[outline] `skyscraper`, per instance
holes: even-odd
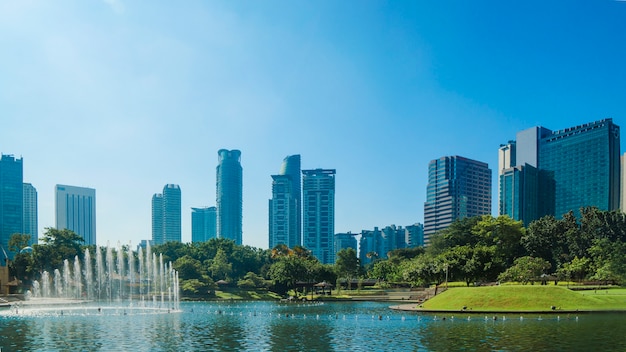
[[[303,245],[310,250],[314,256],[324,264],[332,264],[335,260],[334,238],[335,192],[335,178],[336,170],[332,169],[317,169],[313,170],[302,170],[303,178]]]
[[[500,215],[506,214],[517,220],[522,220],[527,224],[545,215],[553,215],[558,218],[572,210],[577,216],[581,207],[593,206],[603,210],[617,210],[620,206],[620,135],[619,127],[613,123],[611,118],[556,131],[552,131],[542,127],[534,127],[517,133],[516,147],[517,153],[509,166],[500,171]]]
[[[429,170],[427,190],[427,198],[424,208],[424,244],[429,245],[430,237],[437,232],[446,228],[455,221],[464,218],[487,214],[491,214],[491,171],[486,163],[457,156],[448,156],[433,160],[429,164]]]
[[[241,153],[239,150],[230,150],[222,149],[218,151],[218,165],[216,169],[216,191],[217,225],[217,238],[233,239],[236,244],[242,245],[242,168],[240,163]]]
[[[152,236],[153,244],[161,244],[172,241],[181,242],[181,191],[179,186],[175,184],[166,184],[163,189],[163,193],[159,194],[154,194],[152,198]]]
[[[192,222],[192,242],[204,242],[216,237],[216,221],[217,211],[216,207],[192,208],[191,218]]]
[[[23,183],[23,229],[21,233],[30,235],[31,237],[29,244],[37,243],[38,237],[38,221],[37,198],[37,192],[36,188],[29,183]]]
[[[95,189],[65,185],[55,185],[56,228],[60,230],[65,229],[71,230],[83,238],[85,245],[96,245],[96,198]]]
[[[163,220],[163,193],[157,193],[152,196],[152,240],[151,244],[160,244],[164,243]]]
[[[279,175],[272,175],[272,199],[269,200],[269,248],[273,248],[279,244],[284,244],[291,248],[296,245],[301,245],[302,241],[301,234],[301,186],[300,155],[293,155],[285,158],[282,165]]]
[[[5,259],[11,259],[14,253],[9,253],[8,244],[10,237],[14,234],[22,232],[23,228],[23,162],[22,158],[17,159],[12,155],[6,155],[2,154],[0,158],[0,247],[0,265],[6,265]],[[4,251],[8,254],[10,258],[4,258]]]

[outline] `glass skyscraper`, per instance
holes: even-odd
[[[433,160],[429,164],[429,170],[427,190],[427,199],[424,206],[424,244],[429,245],[430,237],[437,232],[446,228],[455,221],[463,218],[491,214],[491,171],[486,163],[457,156],[448,156]]]
[[[173,184],[165,184],[162,194],[154,194],[152,198],[152,236],[153,244],[161,244],[174,241],[181,242],[182,238],[181,231],[181,191],[179,185]]]
[[[23,227],[23,162],[22,158],[17,159],[12,155],[6,155],[2,154],[0,158],[0,247],[0,265],[6,266],[6,259],[11,259],[14,253],[9,253],[8,244],[10,238],[13,234],[22,233]],[[5,251],[9,258],[4,257]]]
[[[23,183],[23,229],[21,233],[30,235],[31,237],[29,244],[33,244],[38,242],[38,221],[37,198],[37,190],[32,184],[28,183]]]
[[[534,127],[517,133],[516,145],[517,155],[510,165],[501,166],[500,175],[500,215],[505,214],[516,220],[523,220],[526,225],[532,221],[546,215],[553,215],[558,218],[572,210],[577,216],[581,207],[593,206],[603,210],[615,210],[620,207],[620,129],[610,118],[553,132],[541,127]]]
[[[60,230],[67,229],[72,231],[83,238],[85,245],[96,245],[96,193],[95,189],[91,188],[62,185],[55,185],[56,228]]]
[[[236,244],[242,245],[242,177],[241,152],[238,150],[230,150],[222,149],[218,151],[218,165],[216,169],[216,191],[217,225],[217,237],[235,240]]]
[[[335,198],[335,178],[336,170],[332,169],[317,169],[313,170],[302,170],[303,178],[303,244],[322,264],[331,264],[335,263],[334,234]]]
[[[192,228],[192,242],[204,242],[216,237],[216,221],[217,211],[216,207],[204,207],[200,208],[192,208],[191,218]]]
[[[284,244],[291,248],[302,244],[301,231],[301,182],[300,155],[293,155],[285,158],[282,165],[279,175],[272,175],[272,199],[269,200],[269,249],[273,248],[279,244]]]

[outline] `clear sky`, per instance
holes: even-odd
[[[497,198],[497,149],[518,131],[537,125],[556,130],[609,117],[624,128],[626,121],[626,1],[586,1],[250,1],[0,0],[0,152],[24,157],[24,179],[38,189],[40,230],[54,226],[54,184],[95,187],[97,196],[97,243],[132,243],[151,238],[151,197],[169,183],[179,184],[182,192],[183,242],[191,242],[191,207],[214,206],[217,151],[222,148],[241,150],[244,181],[243,243],[265,249],[268,245],[268,200],[271,196],[271,178],[288,154],[301,154],[303,169],[336,168],[336,233],[422,222],[429,161],[446,155],[459,155],[488,163],[494,174],[494,202]]]

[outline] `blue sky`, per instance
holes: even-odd
[[[336,232],[353,232],[394,224],[403,226],[423,221],[428,161],[447,155],[459,155],[486,162],[496,175],[498,145],[514,138],[517,131],[539,125],[555,130],[609,117],[622,127],[626,119],[626,1],[606,1],[238,1],[0,0],[0,152],[24,158],[24,179],[39,190],[39,228],[54,227],[54,184],[94,187],[97,193],[97,243],[136,243],[151,236],[150,200],[167,183],[179,183],[183,195],[183,241],[190,241],[190,207],[215,205],[215,170],[219,148],[241,149],[244,174],[244,244],[267,248],[267,202],[271,195],[271,174],[277,174],[284,156],[302,154],[302,168],[336,168]],[[494,202],[497,198],[497,183],[494,175]]]

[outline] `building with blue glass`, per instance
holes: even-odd
[[[2,154],[0,157],[0,251],[0,266],[5,266],[8,260],[12,258],[14,254],[9,252],[8,245],[11,236],[17,233],[21,233],[23,229],[23,162],[22,158],[16,158],[12,155],[6,155]]]
[[[216,169],[216,197],[217,219],[217,237],[234,240],[235,244],[242,245],[242,177],[241,154],[240,150],[230,150],[222,149],[218,151],[218,165]]]
[[[448,156],[433,160],[429,163],[427,193],[426,201],[424,207],[424,245],[428,245],[430,241],[430,236],[446,228],[455,221],[468,217],[491,214],[491,192],[492,178],[491,171],[486,163],[458,156]]]
[[[335,178],[336,170],[332,169],[316,169],[312,170],[302,170],[303,180],[302,184],[303,194],[303,246],[310,250],[315,257],[323,264],[334,264],[335,260],[334,235],[335,205]]]
[[[31,236],[29,243],[29,246],[38,242],[38,212],[37,189],[30,183],[23,183],[23,227],[22,234],[27,234]]]
[[[620,205],[620,129],[609,119],[597,121],[557,131],[552,131],[542,127],[534,127],[517,133],[517,140],[512,142],[515,146],[515,154],[506,164],[506,144],[500,147],[499,183],[500,215],[507,215],[516,220],[521,220],[527,225],[534,220],[546,215],[552,215],[558,218],[571,211],[578,217],[581,208],[591,206],[604,210],[617,210]]]
[[[217,237],[216,232],[216,225],[217,211],[216,207],[208,207],[194,208],[192,207],[191,219],[192,229],[191,227],[192,238],[192,242],[204,242]]]
[[[182,216],[181,197],[181,190],[178,184],[166,184],[163,189],[162,193],[154,194],[152,198],[152,244],[163,244],[169,242],[181,242],[182,238],[181,221]]]
[[[300,155],[292,155],[285,158],[278,175],[272,175],[272,197],[269,201],[269,249],[273,248],[277,245],[284,244],[291,248],[302,243],[301,208],[301,182]]]
[[[96,192],[94,188],[81,187],[66,185],[55,185],[55,194],[56,228],[60,230],[67,229],[72,231],[83,238],[85,245],[96,245]]]

